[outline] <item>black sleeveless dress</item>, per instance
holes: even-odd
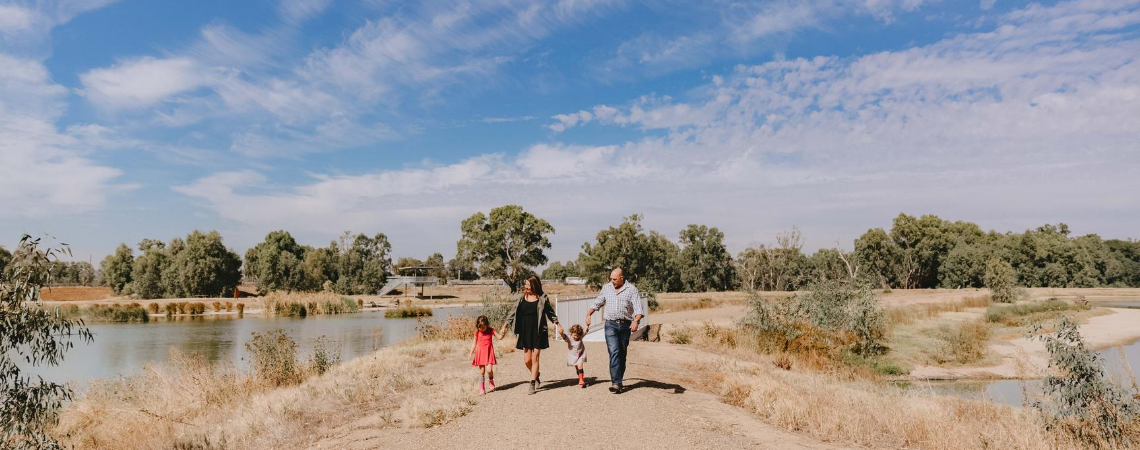
[[[539,313],[538,308],[541,301],[530,302],[524,300],[520,302],[516,315],[518,338],[516,345],[516,349],[547,349],[549,346],[549,339],[546,333],[540,333],[539,318]]]

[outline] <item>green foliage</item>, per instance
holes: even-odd
[[[6,249],[2,246],[0,246],[0,274],[2,274],[4,270],[10,263],[12,259],[12,254]]]
[[[23,371],[29,366],[58,365],[63,359],[65,352],[73,346],[70,337],[76,336],[85,341],[91,341],[92,335],[80,320],[66,318],[58,311],[43,310],[40,289],[52,282],[51,265],[61,253],[68,254],[67,248],[42,250],[39,246],[40,240],[25,235],[0,276],[0,313],[3,317],[3,324],[0,328],[0,387],[3,393],[0,397],[0,441],[4,448],[23,449],[61,448],[59,444],[46,430],[58,419],[58,409],[73,395],[69,387],[25,375]]]
[[[334,292],[345,295],[374,294],[385,284],[392,265],[390,254],[391,244],[382,232],[370,237],[363,234],[352,235],[347,232],[341,237],[339,245],[333,243],[330,247],[330,258],[333,262],[335,277],[329,279],[332,283]]]
[[[325,373],[333,367],[340,364],[341,360],[340,349],[338,345],[330,345],[326,336],[320,336],[316,341],[313,348],[309,362],[310,370],[317,375],[321,375]]]
[[[720,291],[728,290],[736,288],[735,273],[732,258],[724,244],[724,234],[715,227],[710,228],[703,225],[691,224],[680,232],[679,239],[682,248],[679,254],[679,267],[684,290],[691,292]]]
[[[1013,303],[1025,296],[1024,290],[1017,285],[1017,275],[1012,266],[1008,263],[998,258],[993,258],[987,262],[984,280],[986,287],[990,289],[991,293],[991,298],[994,302],[1001,303]]]
[[[1086,444],[1104,448],[1129,448],[1140,443],[1140,402],[1125,388],[1115,383],[1106,376],[1103,359],[1094,351],[1087,348],[1079,332],[1079,324],[1065,316],[1059,320],[1056,333],[1036,336],[1044,343],[1050,356],[1049,362],[1050,374],[1044,378],[1044,391],[1051,401],[1036,405],[1050,419],[1047,426],[1065,431]]]
[[[134,261],[133,251],[123,243],[116,250],[114,254],[108,256],[100,263],[100,284],[111,288],[115,294],[120,295],[129,293],[127,290],[132,280],[132,276]]]
[[[290,291],[303,289],[307,287],[304,264],[305,256],[305,247],[298,245],[294,239],[287,231],[280,230],[271,232],[265,237],[264,241],[246,251],[244,270],[246,278],[255,282],[258,290],[262,295],[274,290],[283,290]]]
[[[427,271],[427,275],[437,277],[440,283],[445,284],[447,283],[450,277],[450,273],[448,271],[442,254],[437,252],[433,254],[423,261],[422,265],[431,268]]]
[[[547,257],[543,251],[552,247],[547,236],[555,232],[554,227],[546,221],[524,211],[521,206],[507,205],[491,209],[489,216],[479,212],[464,220],[461,224],[462,235],[457,244],[457,254],[464,255],[477,263],[481,274],[503,279],[514,292],[517,288],[525,273],[530,273],[532,268],[547,263]]]
[[[581,277],[581,271],[577,263],[573,261],[568,261],[564,263],[556,261],[548,266],[542,273],[541,278],[548,280],[564,280],[569,277]]]
[[[750,310],[742,322],[745,327],[757,332],[777,336],[782,342],[782,351],[809,349],[850,350],[858,354],[868,355],[882,352],[888,323],[886,311],[880,304],[878,298],[869,287],[845,281],[824,280],[810,286],[808,291],[799,293],[788,299],[768,300],[754,293],[750,301]]]
[[[790,291],[799,287],[801,279],[808,272],[809,260],[802,252],[802,236],[798,229],[794,228],[790,231],[777,234],[775,246],[760,245],[747,248],[738,255],[736,262],[736,270],[744,287],[754,290]]]
[[[661,292],[674,292],[683,289],[679,266],[680,248],[661,234],[653,231],[647,234],[643,232],[640,223],[642,216],[636,214],[625,218],[622,224],[602,230],[597,234],[595,244],[584,243],[582,247],[583,251],[579,256],[578,265],[590,284],[596,287],[601,286],[608,282],[610,272],[615,268],[622,268],[626,279],[641,288]]]
[[[174,257],[174,264],[179,270],[182,287],[187,296],[217,296],[230,294],[236,288],[240,281],[241,260],[239,256],[225,247],[219,232],[202,233],[196,230],[187,236],[185,248]]]
[[[954,246],[944,259],[939,271],[940,283],[941,287],[958,288],[977,288],[984,287],[984,279],[987,262],[992,256],[994,250],[980,245],[962,244]]]
[[[458,254],[456,257],[448,261],[446,269],[450,277],[453,276],[460,280],[474,280],[479,279],[479,274],[474,262],[469,255]]]
[[[294,340],[282,329],[261,333],[252,333],[252,339],[245,344],[247,350],[250,354],[251,366],[259,379],[272,386],[281,386],[294,384],[300,381],[302,374],[297,355],[297,346]]]
[[[58,286],[90,286],[94,285],[96,278],[96,272],[92,265],[85,261],[70,262],[58,261],[53,261],[50,269],[53,275],[53,285]]]
[[[175,284],[175,280],[166,279],[168,283],[164,283],[163,277],[171,263],[169,255],[163,242],[155,240],[145,239],[139,244],[140,256],[134,260],[131,278],[130,291],[134,296],[144,299],[153,299],[167,297],[168,284]]]

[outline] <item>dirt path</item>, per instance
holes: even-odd
[[[845,448],[822,443],[810,437],[781,430],[761,422],[745,411],[722,403],[714,396],[697,390],[688,365],[703,357],[687,348],[655,343],[635,343],[631,345],[625,392],[617,396],[608,391],[609,380],[606,349],[603,343],[589,343],[586,375],[594,383],[585,389],[578,388],[573,369],[564,365],[565,353],[554,346],[543,355],[543,383],[536,395],[529,395],[525,380],[529,380],[518,351],[501,357],[496,376],[499,386],[497,390],[479,398],[472,411],[463,417],[439,427],[427,429],[379,429],[376,418],[366,417],[331,431],[328,436],[309,447],[316,449],[414,448],[455,448],[471,446],[485,446],[497,448],[544,448],[567,447],[590,448],[748,448],[813,449]],[[474,386],[475,372],[461,363],[449,362],[444,370],[471,370]]]

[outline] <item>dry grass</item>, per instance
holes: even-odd
[[[398,308],[387,310],[385,313],[385,317],[390,318],[408,318],[429,317],[433,315],[433,311],[432,308],[417,306],[406,305]]]
[[[823,440],[838,441],[876,448],[910,448],[932,450],[968,449],[1038,449],[1071,448],[1075,445],[1059,433],[1045,432],[1037,413],[987,402],[917,394],[865,381],[842,381],[825,374],[786,370],[769,362],[725,358],[698,367],[708,384],[707,388],[720,395],[724,402],[749,410],[764,420],[782,428],[808,433]]]
[[[114,297],[112,290],[106,287],[68,286],[59,286],[57,287],[44,288],[41,292],[41,299],[45,301],[80,301],[101,300]]]
[[[298,385],[275,388],[250,374],[227,366],[211,366],[199,360],[177,356],[168,364],[146,366],[140,375],[94,382],[86,395],[68,404],[54,433],[76,447],[98,449],[160,449],[207,443],[215,448],[300,448],[320,437],[322,432],[367,415],[378,415],[381,427],[431,427],[468,413],[475,401],[466,372],[431,370],[425,362],[453,358],[466,349],[467,341],[423,341],[384,349],[334,368],[321,376],[313,376]]]
[[[292,292],[274,291],[260,299],[265,314],[271,316],[301,316],[325,314],[358,313],[360,309],[356,301],[350,298],[327,292]]]
[[[991,300],[988,295],[965,297],[956,301],[929,303],[922,303],[896,307],[889,310],[889,320],[894,325],[907,325],[934,318],[948,312],[962,312],[969,308],[984,308],[990,306]]]
[[[945,343],[941,351],[936,357],[938,363],[968,364],[983,360],[987,355],[987,348],[992,332],[988,323],[980,320],[969,320],[960,322],[955,325],[942,325],[941,336]]]

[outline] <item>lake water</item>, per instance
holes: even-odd
[[[31,374],[43,376],[46,381],[71,382],[77,387],[85,384],[93,379],[138,373],[145,364],[169,361],[171,349],[187,354],[201,354],[211,361],[228,361],[239,367],[248,367],[248,355],[245,346],[252,334],[282,329],[298,343],[299,358],[307,358],[318,338],[325,336],[327,342],[339,344],[343,362],[418,335],[417,328],[427,323],[446,321],[449,317],[478,315],[479,308],[434,308],[434,316],[420,319],[392,319],[384,317],[384,311],[372,311],[350,314],[309,316],[305,318],[266,318],[259,314],[247,314],[243,319],[232,316],[211,316],[173,319],[159,318],[145,324],[97,323],[88,325],[94,336],[93,342],[86,344],[79,341],[66,354],[62,364],[54,367],[36,367],[27,371]]]
[[[951,395],[974,399],[983,399],[1019,407],[1024,406],[1040,399],[1042,392],[1042,380],[994,380],[992,381],[939,381],[898,383],[903,388],[940,395]],[[1140,370],[1140,340],[1129,345],[1107,349],[1099,352],[1103,359],[1109,376],[1121,381],[1126,386],[1131,386],[1132,371]]]

